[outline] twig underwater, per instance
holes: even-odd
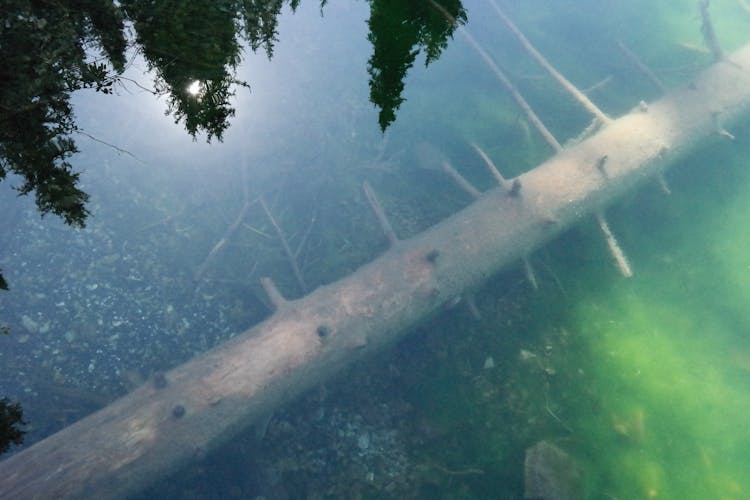
[[[715,62],[719,62],[726,59],[724,52],[719,43],[715,32],[709,11],[710,0],[700,0],[698,4],[702,21],[701,24],[701,32],[704,38],[704,42],[709,49]]]
[[[365,181],[362,186],[363,191],[371,209],[376,218],[379,225],[390,246],[395,246],[399,241],[385,212],[377,196],[369,183]]]
[[[610,123],[611,119],[604,113],[582,92],[566,78],[551,64],[547,60],[531,43],[521,31],[502,10],[494,0],[490,0],[490,4],[493,8],[501,20],[519,42],[527,53],[555,79],[566,91],[586,109],[597,118],[599,122],[603,125]]]
[[[276,232],[278,239],[282,246],[285,255],[291,267],[300,289],[303,293],[307,293],[308,288],[297,262],[296,256],[292,251],[287,239],[283,231],[277,222],[262,196],[259,199],[261,206]]]
[[[467,41],[474,51],[475,50],[496,77],[511,96],[530,122],[550,147],[556,152],[562,151],[562,146],[554,137],[519,91],[489,54],[477,41],[470,32],[456,21],[445,8],[433,0],[430,0],[431,5],[455,25],[457,29]]]
[[[119,153],[129,156],[137,161],[141,163],[147,163],[141,159],[131,152],[114,144],[108,142],[98,138],[80,128],[76,128],[75,132],[80,134],[94,141],[109,147],[113,149]]]
[[[666,93],[667,89],[666,87],[651,69],[630,49],[621,41],[618,41],[618,46],[626,57],[642,74],[646,76],[649,81],[662,93]]]

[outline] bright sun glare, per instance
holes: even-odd
[[[201,84],[200,80],[194,80],[186,89],[189,95],[196,96],[200,94],[201,90]]]

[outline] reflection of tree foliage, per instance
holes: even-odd
[[[183,122],[190,135],[201,133],[221,139],[234,110],[229,101],[238,85],[248,85],[235,79],[236,69],[241,59],[242,39],[246,40],[252,50],[263,48],[270,58],[277,35],[277,21],[284,4],[296,10],[301,0],[123,0],[119,2],[100,0],[62,0],[55,2],[8,0],[4,2],[5,19],[0,26],[0,54],[4,63],[0,69],[0,181],[10,172],[20,175],[19,193],[35,193],[37,205],[42,214],[51,212],[62,217],[68,224],[84,226],[88,196],[78,188],[78,176],[67,160],[77,151],[72,135],[77,129],[69,100],[71,91],[89,87],[109,94],[125,65],[124,18],[133,21],[135,44],[156,74],[156,91],[167,95],[168,109],[177,122]],[[379,122],[383,129],[392,122],[402,99],[404,77],[421,49],[425,51],[428,63],[439,57],[454,27],[428,0],[371,0],[370,36],[375,50],[368,64],[371,77],[371,100],[381,109]],[[443,0],[446,11],[462,22],[466,16],[459,0]],[[188,93],[188,86],[200,81],[197,94]]]
[[[168,95],[168,114],[173,114],[176,122],[184,120],[187,131],[193,136],[204,131],[210,139],[215,136],[220,140],[234,111],[229,102],[236,85],[249,86],[235,78],[236,69],[241,59],[242,37],[254,51],[262,47],[271,58],[277,35],[277,21],[285,0],[175,0],[155,2],[149,0],[124,0],[123,5],[136,30],[136,40],[150,66],[157,74],[157,91]],[[192,94],[186,90],[194,82],[199,82],[198,93]],[[286,0],[293,11],[298,7],[300,0]]]
[[[426,64],[436,60],[447,45],[448,38],[452,36],[455,28],[454,20],[449,18],[428,0],[371,0],[371,14],[368,22],[370,30],[368,40],[373,44],[374,50],[367,67],[370,77],[370,100],[380,108],[379,123],[383,130],[395,120],[395,114],[403,101],[404,78],[422,49],[426,55]],[[460,0],[438,0],[440,5],[459,23],[466,23],[466,13]]]
[[[51,212],[63,217],[67,223],[82,226],[87,213],[85,205],[88,196],[77,187],[78,174],[73,172],[67,159],[77,150],[70,135],[76,128],[69,100],[71,91],[91,87],[108,93],[112,83],[105,64],[87,59],[84,47],[93,42],[100,46],[115,70],[123,69],[125,41],[122,32],[122,18],[114,5],[97,1],[26,2],[18,0],[3,3],[4,17],[0,27],[0,56],[3,62],[0,66],[0,180],[10,171],[22,177],[22,184],[16,188],[23,194],[35,192],[37,206],[43,214]]]
[[[233,72],[240,60],[241,45],[236,36],[235,21],[237,2],[230,0],[202,0],[186,1],[178,0],[154,2],[150,0],[125,0],[124,5],[129,17],[133,20],[136,33],[136,40],[150,66],[157,74],[157,90],[168,95],[168,113],[173,114],[177,122],[184,120],[188,132],[193,136],[200,131],[206,131],[209,141],[213,135],[220,139],[234,111],[229,104],[234,82]],[[187,90],[191,83],[197,80],[201,83],[199,95],[191,95]]]
[[[85,204],[89,196],[78,188],[79,174],[73,171],[69,159],[77,150],[72,135],[77,129],[70,102],[70,93],[83,87],[110,93],[125,65],[126,40],[123,20],[129,17],[137,31],[135,41],[157,74],[156,89],[168,95],[169,109],[177,121],[183,121],[190,135],[205,131],[209,138],[222,136],[234,111],[228,103],[237,82],[233,75],[240,60],[241,44],[237,37],[244,36],[253,50],[263,47],[270,57],[277,34],[277,18],[286,1],[294,10],[301,0],[172,0],[168,1],[128,0],[121,2],[97,0],[64,0],[53,2],[6,0],[3,4],[4,15],[0,28],[0,55],[4,64],[0,67],[0,180],[15,172],[22,182],[16,187],[21,194],[35,193],[37,206],[42,214],[51,212],[62,217],[69,224],[83,227],[87,214]],[[195,80],[202,82],[199,95],[189,95],[185,89]]]
[[[273,44],[277,39],[277,19],[282,6],[282,0],[240,0],[240,11],[242,18],[245,36],[254,51],[263,46],[269,58],[273,56]],[[292,10],[296,10],[301,0],[289,0],[289,4]],[[326,0],[321,0],[321,7],[326,4]]]
[[[11,444],[19,445],[23,443],[25,432],[17,427],[25,424],[23,418],[23,411],[21,407],[18,403],[13,403],[6,398],[0,399],[0,454],[8,450]]]

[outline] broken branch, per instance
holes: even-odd
[[[274,228],[278,238],[282,245],[285,254],[294,274],[300,288],[303,293],[307,293],[307,286],[298,265],[295,257],[281,228],[278,224],[264,201],[262,197],[259,200],[262,207]]]
[[[367,200],[380,226],[390,245],[393,246],[399,241],[375,193],[369,184],[365,181],[363,184],[363,190]]]
[[[585,108],[591,113],[603,124],[611,123],[611,119],[605,114],[584,94],[549,63],[546,59],[530,42],[500,8],[494,0],[491,0],[491,4],[501,20],[514,36],[521,44],[526,52],[534,59],[572,96]]]

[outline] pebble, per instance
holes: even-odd
[[[32,333],[36,333],[39,328],[39,324],[28,316],[24,314],[21,318],[21,323],[24,328],[28,331]]]
[[[360,450],[364,451],[368,449],[369,447],[370,441],[370,437],[368,433],[364,433],[360,435],[359,436],[357,440],[357,446],[358,446]]]

